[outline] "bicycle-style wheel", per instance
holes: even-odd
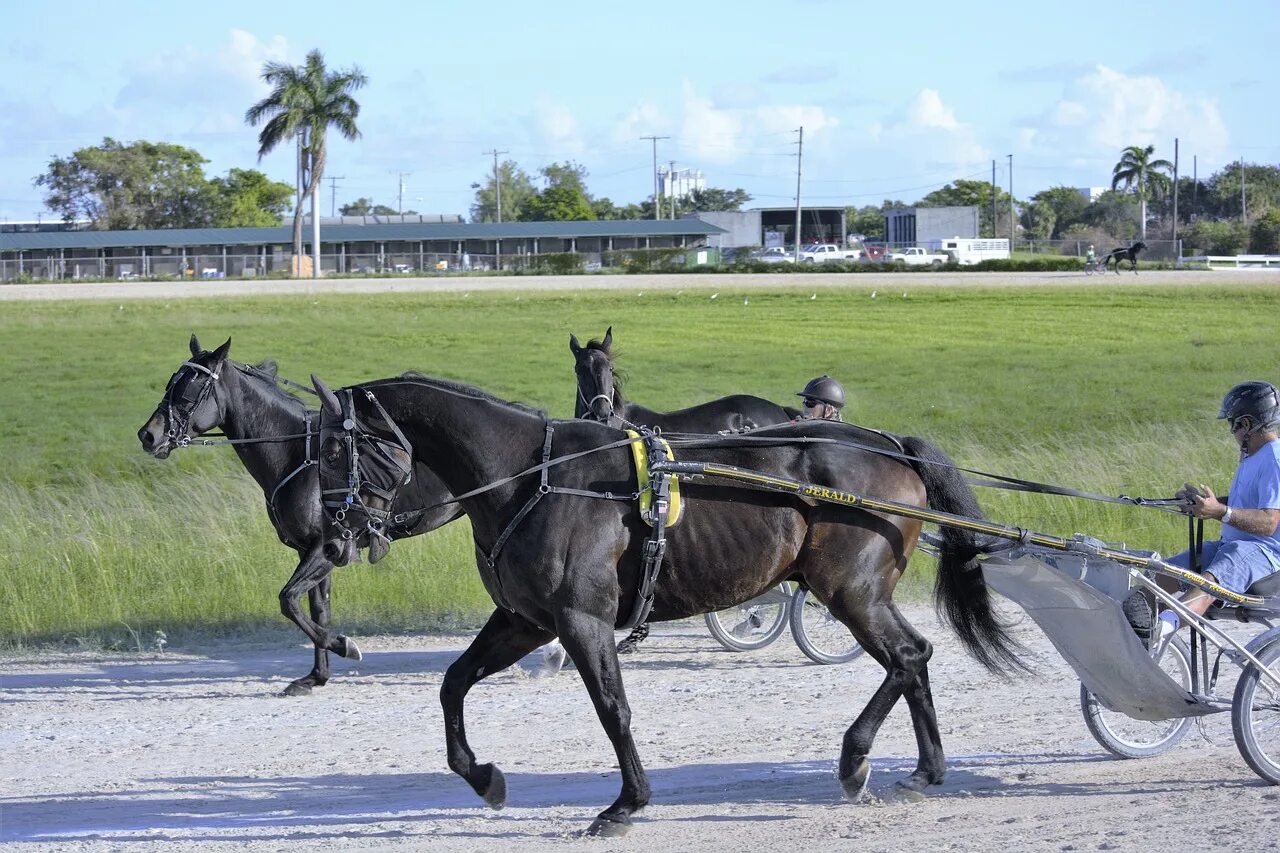
[[[851,661],[863,653],[863,649],[846,626],[834,617],[823,603],[807,589],[801,588],[794,595],[791,602],[790,625],[796,644],[807,657],[820,664],[837,664]]]
[[[1262,778],[1272,784],[1280,784],[1280,689],[1274,685],[1252,665],[1248,663],[1237,684],[1233,699],[1232,716],[1233,731],[1238,748],[1248,765]],[[1280,660],[1280,640],[1275,640],[1254,654],[1272,672],[1278,671],[1277,664]]]
[[[735,651],[748,651],[762,648],[774,642],[786,629],[791,593],[786,584],[781,584],[763,595],[739,605],[725,610],[705,614],[706,624],[711,635],[727,649]]]
[[[1153,757],[1167,752],[1180,742],[1193,725],[1193,718],[1187,717],[1158,721],[1137,720],[1122,713],[1107,709],[1085,686],[1081,684],[1080,701],[1087,728],[1098,743],[1117,757],[1131,759]],[[1169,643],[1158,662],[1161,669],[1186,690],[1190,691],[1192,687],[1189,649],[1185,641],[1176,635]]]

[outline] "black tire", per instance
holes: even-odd
[[[1263,779],[1273,785],[1280,785],[1280,689],[1271,684],[1254,665],[1248,663],[1236,686],[1232,709],[1233,731],[1237,745],[1247,764]],[[1274,673],[1280,660],[1280,640],[1274,640],[1254,655]]]
[[[1195,719],[1188,717],[1153,722],[1136,720],[1121,713],[1108,710],[1088,689],[1081,685],[1080,702],[1087,728],[1097,742],[1115,756],[1126,759],[1148,758],[1163,754],[1174,748],[1192,727]],[[1190,653],[1186,642],[1179,636],[1175,636],[1161,655],[1160,667],[1186,690],[1191,691]]]
[[[734,651],[750,651],[766,647],[775,641],[785,631],[790,608],[791,594],[786,584],[780,584],[771,591],[735,607],[705,614],[705,619],[709,632],[725,648]]]
[[[849,662],[862,654],[864,650],[854,638],[848,628],[833,617],[827,607],[808,590],[801,587],[792,598],[790,613],[790,626],[796,644],[807,657],[819,664],[837,664]]]

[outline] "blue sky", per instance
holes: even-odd
[[[1007,155],[1013,154],[1014,193],[1021,199],[1052,185],[1101,186],[1124,145],[1156,144],[1157,155],[1173,159],[1173,138],[1180,137],[1182,173],[1190,175],[1194,155],[1202,178],[1242,155],[1249,162],[1280,164],[1274,45],[1280,42],[1280,6],[1273,1],[1137,4],[1084,0],[1067,4],[860,3],[817,0],[618,4],[591,2],[243,2],[193,3],[4,0],[0,21],[0,221],[31,220],[43,209],[42,192],[31,185],[50,160],[103,139],[165,141],[190,146],[209,158],[208,175],[251,166],[292,184],[292,155],[281,149],[257,163],[255,130],[243,125],[244,110],[267,91],[257,78],[264,60],[301,61],[308,50],[319,47],[332,67],[360,66],[371,82],[360,94],[363,138],[353,144],[331,136],[329,169],[339,205],[362,196],[395,207],[403,171],[405,208],[466,215],[496,147],[532,174],[545,164],[573,159],[588,168],[588,189],[619,204],[645,199],[652,191],[652,146],[642,136],[659,135],[658,160],[703,171],[710,186],[745,189],[755,197],[749,207],[794,204],[796,127],[804,126],[803,201],[812,204],[879,204],[885,197],[912,201],[956,178],[990,179],[993,158],[1001,186],[1008,188]],[[328,214],[332,195],[326,180],[322,211]]]

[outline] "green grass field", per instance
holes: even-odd
[[[573,380],[567,336],[598,337],[612,324],[632,398],[656,408],[674,408],[742,391],[786,402],[812,376],[830,372],[848,387],[850,421],[933,439],[962,465],[1112,494],[1165,496],[1190,477],[1224,488],[1236,461],[1225,430],[1213,419],[1224,389],[1243,378],[1277,378],[1275,331],[1280,291],[1206,284],[1199,287],[994,288],[914,286],[906,279],[892,291],[867,287],[759,290],[615,291],[280,297],[102,302],[5,303],[0,319],[1,527],[16,545],[0,581],[0,645],[72,641],[132,645],[153,637],[291,629],[278,613],[276,595],[296,561],[274,537],[259,491],[227,448],[194,448],[160,462],[143,455],[136,437],[196,332],[209,349],[231,336],[237,360],[277,359],[282,375],[304,381],[313,370],[335,385],[416,370],[469,382],[564,417],[572,414]],[[474,625],[491,607],[475,575],[468,530],[464,522],[395,547],[383,563],[341,568],[335,582],[335,622],[352,632]],[[978,495],[992,518],[1061,535],[1080,532],[1168,552],[1181,548],[1186,526],[1165,513],[985,490]],[[931,566],[922,557],[913,568],[915,594],[923,594]]]

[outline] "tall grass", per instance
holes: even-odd
[[[279,360],[282,374],[303,380],[313,370],[337,385],[415,369],[468,382],[566,417],[572,413],[573,381],[567,336],[598,337],[612,324],[633,399],[658,408],[675,408],[725,394],[746,391],[786,402],[811,376],[831,372],[850,390],[849,420],[931,438],[962,465],[1111,494],[1166,496],[1189,477],[1223,487],[1236,461],[1224,430],[1212,419],[1223,390],[1242,378],[1276,378],[1274,319],[1280,294],[1267,289],[1216,286],[956,289],[902,285],[891,293],[864,287],[823,288],[816,277],[813,292],[754,289],[638,292],[411,294],[92,303],[11,303],[0,316],[0,527],[11,539],[9,566],[0,575],[0,644],[74,640],[122,642],[153,632],[245,632],[284,627],[276,596],[297,561],[266,520],[262,494],[227,448],[192,448],[162,462],[142,455],[134,433],[156,405],[194,330],[210,348],[231,335],[233,358]],[[335,579],[334,618],[344,628],[367,631],[475,623],[492,607],[476,576],[466,521],[397,545],[384,563],[340,569]],[[1177,518],[1153,511],[985,489],[979,496],[990,518],[1062,535],[1078,532],[1169,552],[1180,547],[1186,530]],[[923,586],[932,567],[922,561],[912,572]]]

